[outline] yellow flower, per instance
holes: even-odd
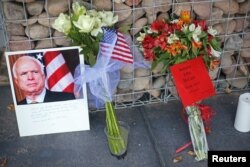
[[[71,28],[71,24],[70,17],[68,15],[61,13],[59,16],[52,25],[52,27],[58,31],[63,33],[67,35],[69,32]]]
[[[190,11],[186,10],[182,11],[181,10],[180,19],[185,23],[190,23],[191,21]]]
[[[78,29],[79,27],[79,32],[81,32],[88,33],[92,31],[95,25],[96,19],[92,17],[91,17],[88,15],[81,15],[76,23],[76,21],[73,21],[73,23]]]

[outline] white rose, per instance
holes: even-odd
[[[81,15],[85,14],[86,12],[86,8],[84,6],[80,6],[78,2],[74,2],[72,5],[72,9],[74,14],[79,17]]]
[[[168,38],[168,43],[171,44],[175,41],[179,40],[178,36],[175,34],[171,34]]]
[[[189,24],[189,31],[193,32],[195,29],[195,24],[191,24],[190,26]]]
[[[211,50],[211,54],[215,57],[219,58],[221,54],[221,52],[219,51],[214,50],[212,46],[210,45]]]
[[[70,17],[68,15],[61,13],[59,16],[52,25],[52,27],[58,31],[63,33],[67,35],[69,32],[71,28],[71,24]]]
[[[95,25],[95,18],[91,17],[88,15],[81,15],[76,23],[76,21],[73,22],[73,23],[76,27],[80,29],[79,31],[82,32],[87,33],[91,32]]]
[[[215,36],[217,34],[217,30],[214,29],[210,26],[209,26],[207,31],[210,35]]]
[[[95,10],[88,10],[87,13],[87,15],[94,17],[98,17],[98,12]]]
[[[99,34],[97,33],[102,33],[102,28],[101,30],[102,26],[105,26],[98,17],[97,19],[96,17],[96,22],[94,27],[92,31],[91,32],[92,37],[93,36],[97,36]]]
[[[118,20],[118,16],[114,16],[113,12],[109,11],[105,11],[107,12],[98,12],[98,14],[104,24],[106,24],[106,26],[113,26]]]
[[[195,28],[194,33],[198,35],[200,35],[202,30],[201,31],[201,26],[199,26]]]

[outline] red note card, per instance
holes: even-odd
[[[184,106],[185,107],[203,99],[207,98],[207,97],[215,95],[215,91],[211,80],[209,76],[208,72],[201,56],[197,58],[193,59],[182,63],[171,66],[170,69],[171,72],[178,92],[182,102]]]

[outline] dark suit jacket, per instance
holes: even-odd
[[[75,99],[75,98],[74,94],[70,93],[60,92],[53,92],[46,89],[45,98],[44,97],[44,102],[49,102],[62,101]],[[23,104],[27,104],[27,103],[26,99],[22,99],[24,100],[20,101],[17,103],[18,105]]]

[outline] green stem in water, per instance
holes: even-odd
[[[120,126],[118,122],[114,107],[113,106],[112,102],[107,102],[105,103],[106,113],[106,128],[108,135],[111,138],[107,141],[109,142],[109,146],[112,151],[110,151],[114,154],[118,154],[125,150],[125,142],[122,135]]]

